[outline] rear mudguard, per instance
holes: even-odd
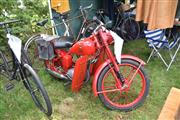
[[[98,96],[97,89],[97,84],[99,76],[101,72],[104,68],[106,66],[109,64],[110,64],[110,60],[108,59],[100,65],[96,71],[94,75],[93,84],[92,85],[94,96]],[[121,55],[121,59],[129,59],[134,60],[141,64],[141,65],[145,65],[145,62],[139,58],[131,55],[128,55],[124,54],[126,55]]]

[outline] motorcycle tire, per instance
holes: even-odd
[[[110,109],[115,109],[123,111],[130,111],[137,108],[139,106],[143,103],[149,92],[150,81],[149,81],[144,69],[143,66],[140,67],[138,71],[136,71],[137,73],[133,80],[132,84],[127,89],[121,90],[118,87],[115,80],[111,74],[109,78],[107,78],[109,73],[112,73],[109,71],[113,70],[110,66],[114,67],[112,65],[112,64],[104,67],[104,68],[101,72],[99,77],[98,82],[97,88],[98,92],[102,92],[98,94],[98,95],[100,99],[105,106]],[[121,64],[117,64],[120,68],[120,72],[123,76],[125,81],[128,82],[129,79],[131,75],[135,75],[131,73],[135,71],[133,70],[137,70],[140,64],[137,62],[133,60],[129,59],[122,59]],[[109,90],[109,92],[105,92],[105,90]],[[139,83],[136,85],[134,84]],[[129,68],[129,72],[128,70]],[[106,83],[107,81],[107,85]]]

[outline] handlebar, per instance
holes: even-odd
[[[88,5],[90,6],[87,6],[83,7],[81,5],[79,9],[81,10],[85,10],[89,9],[93,7],[93,4]]]
[[[94,15],[93,20],[99,23],[99,25],[94,29],[93,33],[96,33],[101,27],[105,28],[105,24],[101,21],[95,16]]]
[[[44,26],[48,21],[48,19],[44,19],[44,20],[37,22],[37,24],[35,25],[40,26]]]
[[[22,20],[9,20],[11,21],[0,22],[0,27],[8,24],[13,23],[20,22]]]

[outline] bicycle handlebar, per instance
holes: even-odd
[[[44,19],[44,20],[37,22],[37,24],[35,25],[40,26],[44,26],[48,21],[48,19]]]
[[[19,22],[22,20],[9,20],[11,21],[0,22],[0,27],[6,25],[7,24]]]
[[[105,24],[101,21],[95,16],[94,15],[93,20],[99,23],[99,25],[94,29],[93,33],[96,33],[100,28],[105,26]]]
[[[80,6],[80,8],[78,9],[83,10],[89,9],[93,7],[93,4],[89,4],[91,5],[84,7]]]

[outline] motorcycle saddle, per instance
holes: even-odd
[[[54,40],[54,48],[70,48],[73,44],[73,42],[74,38],[72,37],[64,36],[59,37],[58,39]]]

